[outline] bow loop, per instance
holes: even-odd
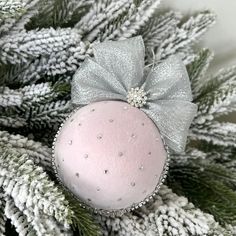
[[[116,42],[106,42],[95,45],[94,50],[95,61],[90,59],[85,60],[73,77],[71,93],[72,103],[79,106],[102,100],[122,100],[128,102],[132,105],[138,107],[150,117],[156,125],[164,138],[168,146],[177,152],[182,152],[185,147],[189,127],[194,116],[197,110],[197,106],[191,102],[192,98],[190,83],[186,69],[181,60],[177,56],[172,56],[158,65],[150,72],[145,81],[143,80],[144,64],[144,46],[142,38],[139,36],[130,39]]]
[[[88,58],[84,62],[74,76],[71,85],[71,96],[72,104],[79,105],[85,105],[93,102],[105,100],[124,100],[126,95],[126,91],[122,84],[111,73],[106,70],[101,66],[92,60]]]
[[[143,79],[144,57],[144,44],[141,36],[130,38],[130,39],[113,42],[114,41],[108,41],[98,44],[94,45],[94,56],[97,63],[101,65],[121,82],[127,91],[133,87],[139,87]]]
[[[149,94],[149,100],[163,100],[176,99],[181,100],[192,101],[192,96],[190,83],[187,71],[182,61],[178,56],[172,56],[167,59],[155,67],[149,74],[145,82],[145,89]]]

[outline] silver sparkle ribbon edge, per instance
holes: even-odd
[[[167,59],[153,68],[145,78],[144,75],[144,59],[145,53],[144,44],[141,36],[137,36],[126,40],[118,41],[108,41],[94,45],[94,59],[87,58],[75,74],[72,81],[71,95],[72,103],[77,106],[82,106],[94,102],[109,100],[118,100],[127,102],[127,96],[136,88],[140,88],[146,93],[145,102],[139,108],[151,118],[158,128],[168,147],[177,152],[184,152],[189,128],[194,117],[197,111],[197,106],[191,102],[192,96],[189,78],[185,67],[181,59],[176,56],[172,56]]]

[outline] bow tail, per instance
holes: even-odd
[[[151,118],[158,128],[160,132],[164,138],[167,145],[173,150],[179,153],[184,151],[187,139],[188,131],[192,121],[195,115],[197,110],[197,106],[191,102],[178,100],[160,100],[155,103],[149,102],[147,109],[143,108],[142,110]]]

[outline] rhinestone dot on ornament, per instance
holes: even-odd
[[[52,146],[52,158],[51,160],[53,169],[56,176],[57,180],[64,189],[66,191],[74,198],[80,202],[79,205],[83,208],[90,210],[97,214],[113,217],[116,217],[121,216],[126,213],[132,211],[141,207],[150,201],[155,199],[156,196],[161,186],[164,182],[167,176],[168,170],[169,170],[170,154],[169,148],[166,144],[164,139],[162,135],[161,136],[162,141],[167,155],[166,156],[164,167],[161,174],[158,182],[153,192],[142,201],[138,203],[136,203],[127,208],[125,208],[117,210],[107,210],[95,208],[83,202],[68,189],[63,183],[59,177],[58,170],[58,169],[55,162],[55,145],[57,138],[59,135],[63,126],[67,120],[68,120],[81,108],[79,107],[75,109],[68,116],[61,124],[54,138]],[[136,88],[136,92],[137,91],[141,90],[138,88]],[[134,91],[132,88],[130,91]],[[133,106],[137,107],[141,106],[137,106],[133,105]],[[144,91],[145,95],[146,97],[146,93]],[[145,102],[146,100],[148,98],[145,98]],[[146,102],[142,105],[143,106]]]

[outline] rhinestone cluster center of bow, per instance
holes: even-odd
[[[131,105],[135,107],[139,108],[145,105],[147,100],[147,92],[144,91],[143,88],[135,87],[137,88],[132,88],[128,91],[127,98],[127,102]]]

